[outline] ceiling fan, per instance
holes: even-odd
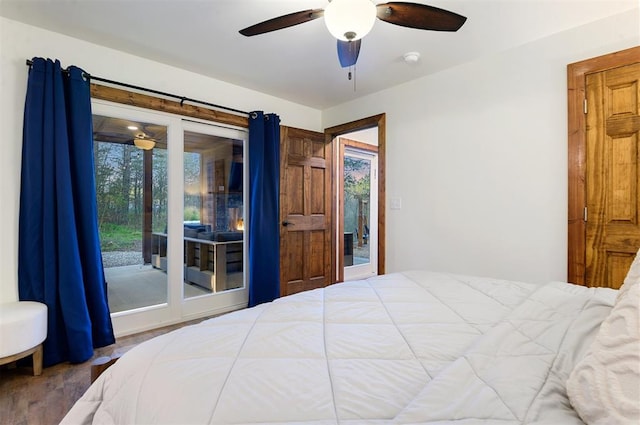
[[[138,133],[133,140],[133,144],[139,149],[144,150],[150,150],[154,148],[156,144],[156,139],[150,137],[144,133]]]
[[[267,20],[240,30],[240,34],[248,37],[286,28],[324,17],[328,30],[337,40],[337,48],[339,61],[343,68],[355,65],[360,51],[361,40],[371,29],[376,19],[397,25],[412,28],[426,30],[455,32],[464,24],[467,18],[456,13],[435,7],[417,3],[405,2],[389,2],[375,5],[371,0],[329,0],[330,2],[325,9],[311,9],[292,13]]]

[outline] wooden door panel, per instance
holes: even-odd
[[[630,117],[617,117],[611,118],[607,120],[607,134],[610,135],[620,134],[631,133],[637,132],[640,127],[640,117],[636,116]]]
[[[294,231],[288,232],[288,240],[292,249],[288,264],[286,292],[281,295],[287,295],[307,290],[327,286],[326,267],[325,230],[304,232]]]
[[[609,223],[637,225],[637,208],[638,192],[637,182],[638,178],[637,160],[632,160],[637,157],[637,150],[638,144],[634,137],[606,137],[605,155],[608,159],[609,164],[604,167],[605,171],[609,171],[605,184],[607,192],[605,196],[609,200],[605,217]]]
[[[298,183],[304,179],[304,166],[295,166],[290,164],[287,171],[287,179],[283,181],[287,196],[284,201],[287,202],[286,209],[289,214],[297,214],[301,215],[304,214],[304,187]]]
[[[637,205],[638,196],[637,177],[638,176],[637,161],[632,160],[632,158],[637,158],[638,154],[637,150],[638,144],[634,137],[611,137],[608,146],[611,165],[610,168],[610,175],[608,183],[609,189],[608,198],[612,201],[608,203],[609,210],[607,214],[610,222],[615,222],[620,224],[627,223],[632,225],[637,224]]]
[[[304,234],[300,232],[288,232],[286,241],[288,250],[281,256],[286,258],[285,264],[287,268],[284,272],[286,277],[291,281],[303,281],[304,249]]]
[[[289,228],[289,233],[296,231],[310,231],[319,229],[325,231],[326,220],[324,215],[311,215],[307,216],[294,214],[289,214],[286,219],[287,225]]]
[[[308,258],[309,264],[309,277],[311,280],[320,279],[324,279],[324,271],[327,258],[325,256],[325,234],[324,230],[309,231],[309,254]]]
[[[302,291],[326,286],[331,283],[331,158],[331,146],[325,142],[325,134],[286,127],[281,127],[281,221],[281,295],[287,295]]]
[[[327,212],[327,206],[325,200],[326,194],[329,188],[325,186],[325,174],[331,171],[320,168],[311,167],[310,174],[311,181],[310,182],[310,186],[312,189],[310,195],[310,208],[309,213],[315,215],[325,215]]]
[[[633,254],[607,251],[607,262],[606,266],[607,274],[607,282],[623,282],[636,254]],[[619,288],[619,285],[610,285],[615,289]]]
[[[296,160],[304,161],[305,157],[304,150],[305,147],[300,138],[293,135],[289,135],[289,140],[286,141],[288,151],[289,159],[292,162],[288,165],[292,165],[293,161]]]
[[[640,148],[639,144],[640,124],[640,64],[633,64],[588,75],[586,81],[588,108],[586,120],[586,198],[588,215],[586,225],[586,282],[588,286],[601,286],[619,288],[640,245],[640,197],[638,193],[640,186]]]

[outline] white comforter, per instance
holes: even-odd
[[[62,421],[66,424],[140,424],[163,423],[186,424],[417,424],[582,424],[569,404],[564,384],[575,363],[581,358],[614,302],[615,290],[592,289],[561,283],[541,285],[418,271],[387,275],[293,295],[270,303],[226,315],[155,338],[132,349],[98,379]]]

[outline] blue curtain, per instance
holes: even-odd
[[[280,231],[279,208],[280,164],[280,118],[274,114],[265,114],[259,111],[250,113],[249,122],[249,175],[250,179],[249,240],[249,307],[279,298],[280,292]]]
[[[48,366],[65,361],[76,363],[85,361],[92,357],[93,349],[115,343],[107,300],[105,280],[98,233],[93,151],[92,118],[89,85],[81,69],[74,66],[62,71],[59,61],[34,57],[29,73],[24,115],[19,231],[18,274],[20,299],[43,302],[48,308],[48,334],[44,344],[44,365]]]

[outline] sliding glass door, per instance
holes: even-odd
[[[93,114],[94,140],[94,153],[98,210],[98,220],[105,275],[108,284],[108,298],[111,312],[116,313],[159,305],[167,304],[167,275],[154,271],[144,243],[146,229],[166,227],[167,210],[166,205],[167,183],[166,178],[158,178],[166,175],[166,149],[167,129],[165,125],[154,124],[137,119],[125,119]],[[154,138],[156,146],[151,150],[143,150],[134,145],[135,136],[145,134]],[[144,208],[149,196],[157,198],[152,202],[157,207],[149,212]]]
[[[377,225],[378,221],[377,210],[378,201],[377,170],[377,153],[346,147],[344,151],[343,162],[343,204],[342,213],[344,235],[344,280],[350,280],[370,277],[377,274]]]
[[[123,335],[163,325],[240,308],[246,305],[244,222],[244,154],[246,131],[186,121],[174,115],[158,113],[94,100],[94,153],[98,199],[98,217],[110,308],[116,334]]]
[[[247,264],[246,258],[245,217],[245,154],[246,132],[220,126],[184,121],[182,125],[183,131],[183,168],[184,182],[183,197],[184,203],[183,223],[184,271],[183,314],[196,315],[203,312],[216,312],[245,306],[247,302],[245,272]]]

